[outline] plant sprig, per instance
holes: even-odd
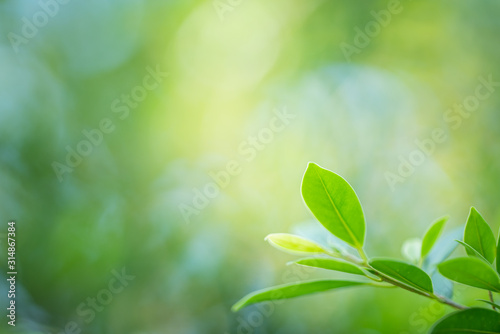
[[[397,287],[450,306],[460,311],[443,318],[431,329],[431,333],[473,332],[500,333],[500,319],[499,308],[494,299],[493,292],[500,293],[500,240],[496,243],[492,230],[476,209],[472,207],[466,224],[463,240],[455,240],[464,246],[468,256],[451,259],[429,267],[424,271],[421,267],[443,232],[448,216],[435,221],[426,232],[422,240],[418,265],[394,259],[368,257],[364,250],[366,226],[363,210],[357,195],[349,183],[339,175],[321,167],[314,163],[309,163],[303,178],[301,190],[304,201],[318,221],[332,234],[349,245],[356,251],[357,255],[341,249],[325,247],[303,237],[283,233],[267,235],[266,240],[279,249],[289,253],[310,256],[293,262],[293,264],[347,273],[359,277],[364,280],[313,280],[282,285],[254,292],[244,297],[233,306],[233,311],[237,311],[249,305],[260,302],[291,298],[313,293],[356,286],[389,287]],[[485,302],[494,309],[470,308],[436,292],[430,275],[437,269],[447,279],[466,285],[488,291],[490,300]],[[497,256],[496,267],[492,266]]]

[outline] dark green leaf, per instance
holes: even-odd
[[[301,265],[319,268],[337,271],[359,275],[366,276],[364,272],[357,266],[348,262],[340,260],[324,258],[307,258],[305,259],[301,259],[297,261],[293,262],[294,263]]]
[[[500,292],[500,280],[497,273],[486,263],[475,257],[462,257],[449,260],[438,265],[438,269],[442,275],[456,282],[483,289]]]
[[[496,242],[492,231],[490,227],[474,207],[472,207],[468,218],[464,234],[464,242],[472,247],[492,264],[496,255]],[[472,256],[476,256],[474,253],[467,249],[467,253]]]
[[[279,249],[293,254],[316,253],[328,253],[322,247],[314,242],[304,238],[295,235],[283,233],[269,234],[265,239],[272,245]]]
[[[378,259],[370,261],[370,264],[373,268],[386,275],[398,281],[410,286],[429,293],[433,293],[433,287],[431,279],[423,270],[411,264],[400,261],[388,259]]]
[[[247,306],[255,303],[273,300],[278,300],[291,298],[333,289],[338,289],[351,286],[370,285],[369,283],[335,280],[313,280],[315,281],[310,281],[281,285],[257,291],[249,294],[232,306],[232,311],[235,312]]]
[[[422,243],[421,250],[421,258],[424,258],[430,251],[441,234],[446,223],[449,218],[448,216],[439,219],[435,221],[427,231],[424,236]]]
[[[333,234],[357,249],[361,249],[364,243],[365,231],[365,221],[363,211],[357,195],[351,186],[340,176],[313,163],[309,163],[302,182],[302,195],[305,202],[312,212],[322,225]]]
[[[500,314],[492,310],[481,308],[472,308],[453,313],[446,316],[436,323],[429,333],[432,334],[463,334],[480,333],[485,334],[496,333],[500,333]]]

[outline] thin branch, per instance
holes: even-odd
[[[492,291],[489,291],[489,296],[490,300],[492,303],[492,305],[491,305],[494,311],[495,310],[496,312],[495,301],[496,300],[494,300]]]
[[[362,247],[360,247],[357,249],[363,261],[363,264],[367,265],[368,261],[368,258]]]
[[[444,304],[446,304],[457,309],[462,310],[467,309],[469,308],[465,306],[457,303],[452,300],[447,298],[443,296],[435,295],[435,299],[440,302]]]
[[[366,255],[362,249],[359,249],[359,252],[363,259],[363,263],[357,258],[347,254],[342,254],[345,260],[360,265],[364,266],[369,272],[381,278],[383,281],[411,292],[437,301],[444,304],[448,305],[456,309],[460,310],[469,309],[466,306],[459,304],[448,298],[443,296],[427,293],[419,290],[403,283],[397,281],[391,278],[376,270],[367,264],[367,259]]]
[[[406,290],[420,295],[425,297],[432,298],[432,295],[429,294],[409,286],[399,282],[373,269],[371,270],[375,271],[373,273],[379,277],[384,281],[391,284]]]
[[[394,285],[406,290],[420,295],[437,301],[444,304],[448,305],[459,310],[463,310],[469,308],[455,302],[454,301],[443,296],[441,296],[424,292],[404,284],[390,278],[383,274],[378,272],[375,270],[376,275],[382,278],[386,282]]]

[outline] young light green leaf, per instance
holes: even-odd
[[[496,308],[500,310],[500,305],[496,303],[492,302],[488,300],[480,299],[477,300],[488,304],[495,307]]]
[[[452,313],[444,317],[434,325],[429,334],[461,334],[482,333],[487,334],[496,333],[500,333],[500,313],[490,310],[482,308],[472,308],[463,310]]]
[[[281,250],[290,253],[295,254],[316,253],[314,254],[323,253],[328,253],[323,247],[310,240],[295,235],[284,233],[269,234],[265,239],[272,245],[277,248]]]
[[[232,311],[235,312],[247,306],[255,303],[273,300],[278,300],[291,298],[328,290],[337,289],[351,286],[370,285],[371,283],[337,280],[314,280],[310,281],[286,284],[265,289],[254,292],[244,297],[232,306]]]
[[[365,233],[365,223],[364,214],[358,198],[352,187],[340,176],[313,163],[309,163],[303,178],[301,190],[304,201],[314,215],[322,225],[334,235],[357,249],[361,249],[364,243]]]
[[[430,227],[425,234],[422,242],[421,253],[420,255],[422,259],[428,254],[441,234],[446,223],[449,218],[448,216],[437,219]]]
[[[496,254],[496,242],[492,231],[490,227],[476,209],[472,207],[468,218],[464,234],[464,242],[472,247],[491,263],[494,261]],[[467,253],[472,256],[476,256],[472,251],[467,249]]]
[[[480,259],[489,264],[489,262],[488,260],[484,258],[484,256],[471,246],[464,242],[459,240],[455,240],[459,243],[465,247],[466,251],[468,251],[470,256],[475,256]]]
[[[475,287],[492,291],[500,292],[500,279],[497,273],[486,263],[475,257],[462,257],[449,260],[438,265],[439,272],[444,276],[456,282]]]
[[[414,265],[406,263],[401,261],[389,259],[377,259],[370,261],[371,267],[387,276],[405,284],[418,289],[429,293],[433,293],[433,287],[431,279],[424,271]]]
[[[292,262],[301,265],[331,270],[343,272],[353,274],[365,276],[367,275],[357,266],[348,262],[342,260],[323,258],[306,258],[304,259],[300,259],[296,261]]]

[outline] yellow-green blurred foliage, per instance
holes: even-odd
[[[302,202],[299,184],[308,160],[344,175],[358,192],[367,218],[367,254],[402,258],[400,250],[405,239],[421,236],[433,219],[450,213],[449,228],[464,225],[470,205],[476,206],[497,234],[499,226],[500,142],[500,85],[466,117],[446,121],[447,110],[475,93],[482,77],[500,81],[499,4],[495,1],[400,1],[400,10],[383,25],[373,15],[389,8],[388,1],[139,1],[52,1],[0,0],[0,221],[17,220],[18,299],[18,333],[59,333],[73,320],[84,333],[279,333],[340,333],[359,334],[422,333],[448,309],[403,291],[360,288],[294,299],[263,311],[255,305],[233,315],[229,307],[247,292],[300,278],[340,277],[326,271],[295,273],[285,263],[295,258],[281,253],[263,242],[267,233],[284,232],[326,235]],[[386,173],[396,173],[402,159],[407,159],[436,128],[443,129],[446,137],[407,178],[391,187]],[[136,278],[88,321],[77,308],[107,288],[114,271],[124,269]],[[66,156],[86,139],[84,132],[99,128],[106,118],[114,128],[75,166],[55,174],[54,162],[67,165]],[[225,171],[230,160],[238,164],[237,172],[208,200],[197,199],[213,181],[211,175]],[[142,101],[125,105],[126,95],[139,94],[145,75],[154,70],[167,73]],[[346,59],[341,45],[352,45],[370,21],[379,24],[379,31]],[[280,131],[268,132],[276,113],[287,111],[292,116]],[[1,303],[6,306],[5,245],[2,235]],[[486,293],[463,288],[458,300],[469,304]],[[45,23],[39,11],[55,2]],[[24,27],[35,18],[41,27]]]

